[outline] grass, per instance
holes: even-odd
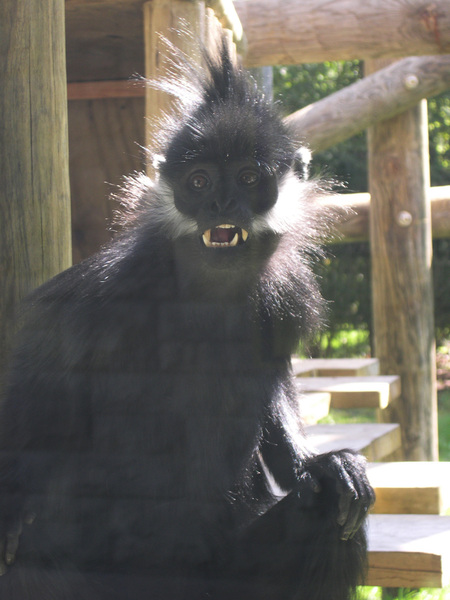
[[[441,461],[450,461],[450,340],[438,349],[437,363],[438,371],[438,414],[439,436],[439,453]],[[363,587],[359,588],[360,595],[358,600],[450,600],[450,586],[443,589],[428,589],[412,590],[406,589],[390,590],[396,594],[389,594],[389,591],[378,587]],[[362,351],[367,343],[367,332],[342,331],[338,336],[332,338],[329,345],[325,344],[327,356],[337,358],[343,357],[360,356],[365,355]],[[340,410],[332,409],[327,417],[321,420],[321,423],[351,423],[376,422],[376,409],[362,409]]]
[[[439,437],[439,452],[440,460],[445,461],[450,461],[450,389],[439,391],[438,398],[438,415]]]
[[[383,590],[378,587],[363,587],[359,589],[360,595],[358,600],[450,600],[450,586],[442,589],[425,589],[417,590],[399,589],[397,595],[390,595],[386,590],[383,595]]]

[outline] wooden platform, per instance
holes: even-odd
[[[379,374],[379,359],[372,358],[312,359],[302,359],[294,357],[292,360],[292,367],[295,376],[319,376],[324,377],[347,376],[370,376]]]
[[[366,584],[387,587],[405,587],[410,588],[433,587],[444,587],[450,583],[450,517],[434,515],[370,515],[369,520],[369,568]]]
[[[320,452],[326,452],[349,448],[360,452],[365,455],[368,460],[373,462],[381,461],[389,456],[394,452],[401,448],[401,436],[399,424],[364,423],[364,424],[311,425],[306,427],[306,433],[313,447]]]
[[[372,512],[378,514],[444,514],[450,507],[450,462],[388,462],[384,463],[368,463],[368,477],[375,490],[377,499]]]
[[[401,392],[400,379],[398,376],[365,376],[363,377],[301,377],[296,379],[296,385],[299,393],[306,392],[327,392],[331,394],[331,408],[386,408],[392,400],[398,398]]]

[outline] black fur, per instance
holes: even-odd
[[[33,293],[27,302],[25,325],[20,333],[0,422],[0,519],[4,576],[0,578],[0,595],[6,600],[134,600],[257,599],[346,600],[359,580],[364,566],[365,536],[360,525],[374,496],[365,476],[363,459],[347,451],[317,456],[308,448],[299,419],[289,360],[300,339],[319,324],[322,302],[310,265],[323,226],[314,201],[318,186],[297,176],[298,155],[280,118],[239,68],[233,66],[224,46],[219,60],[206,56],[206,68],[194,78],[188,65],[191,104],[167,129],[157,182],[141,175],[129,180],[122,196],[127,217],[124,231],[98,255],[58,275]],[[240,242],[235,246],[206,247],[201,235],[208,230],[229,240],[227,231],[214,229],[222,224],[234,225]],[[14,565],[16,544],[23,525]]]

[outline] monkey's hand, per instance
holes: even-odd
[[[336,504],[333,508],[336,512],[336,520],[341,529],[341,540],[351,539],[359,529],[375,500],[375,494],[367,478],[364,457],[350,450],[343,450],[338,452],[331,452],[315,456],[306,460],[300,475],[300,488],[306,486],[315,493],[320,494],[328,503],[332,502]]]

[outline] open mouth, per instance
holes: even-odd
[[[203,241],[206,247],[234,247],[247,241],[248,235],[247,231],[234,225],[228,224],[223,224],[205,231],[202,236]]]

